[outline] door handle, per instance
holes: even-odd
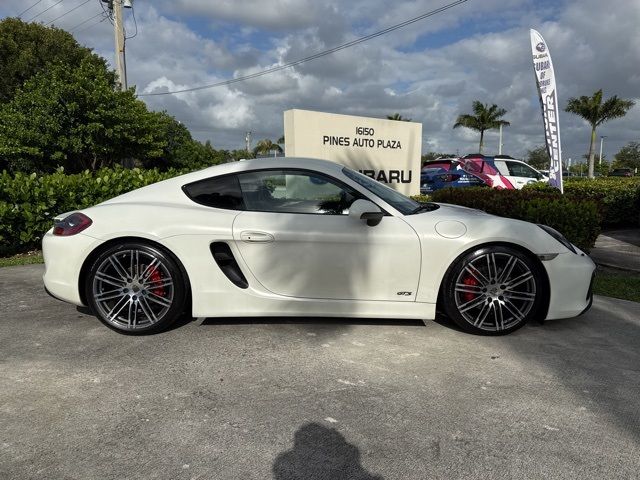
[[[256,231],[243,231],[240,235],[241,240],[247,243],[269,243],[274,241],[274,236],[266,232]]]

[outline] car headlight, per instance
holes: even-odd
[[[537,225],[556,240],[564,246],[569,250],[575,254],[578,254],[574,247],[561,233],[549,226],[541,224],[537,224]]]

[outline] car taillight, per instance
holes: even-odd
[[[87,216],[81,213],[77,212],[69,215],[63,219],[55,222],[53,232],[54,236],[71,236],[81,232],[87,228],[92,224],[92,220]]]

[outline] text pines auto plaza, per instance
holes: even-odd
[[[293,109],[284,112],[285,156],[290,157],[323,158],[350,167],[378,181],[387,184],[405,195],[419,195],[422,139],[422,123],[401,121]]]

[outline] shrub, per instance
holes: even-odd
[[[592,247],[599,232],[601,213],[605,216],[604,226],[637,224],[640,210],[640,179],[627,179],[612,178],[589,180],[570,180],[565,183],[565,195],[561,196],[557,190],[540,185],[520,190],[494,190],[483,188],[449,189],[439,191],[429,196],[414,196],[417,201],[434,201],[457,204],[483,210],[493,214],[549,225],[563,233],[570,241],[587,251]],[[39,245],[42,235],[51,227],[53,216],[72,210],[85,208],[134,189],[181,174],[187,171],[171,169],[167,171],[116,168],[102,169],[95,172],[85,171],[79,174],[67,175],[61,170],[52,174],[42,175],[17,173],[13,176],[4,171],[0,175],[0,256],[22,252]]]
[[[77,209],[85,208],[134,189],[175,176],[185,172],[176,170],[167,171],[114,168],[69,175],[60,170],[52,174],[42,175],[17,173],[13,176],[4,171],[0,175],[0,256],[21,252],[39,245],[42,236],[52,225],[52,219],[58,214]]]
[[[453,188],[436,191],[431,195],[431,199],[436,202],[449,203],[479,209],[491,214],[537,223],[545,224],[554,228],[563,234],[573,243],[587,252],[593,246],[600,230],[600,215],[598,204],[591,200],[584,200],[560,195],[559,193],[533,190],[501,190],[482,188]]]
[[[633,226],[640,226],[640,178],[627,178],[606,177],[591,179],[570,179],[565,182],[564,187],[565,195],[580,199],[589,199],[598,202],[601,208],[602,218],[602,226],[606,228]]]
[[[602,226],[608,228],[630,226],[636,226],[640,224],[640,178],[615,178],[602,177],[591,179],[583,177],[565,179],[564,186],[564,196],[580,200],[592,200],[598,204],[602,215]],[[524,190],[543,192],[560,195],[559,191],[543,183],[537,183],[526,186]]]

